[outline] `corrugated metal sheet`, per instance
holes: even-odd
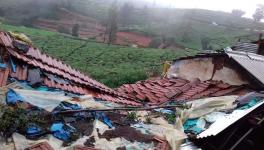
[[[204,138],[210,136],[214,136],[216,135],[227,128],[234,123],[248,114],[260,106],[264,104],[264,101],[261,102],[250,108],[245,110],[241,110],[235,111],[234,112],[230,114],[225,117],[219,119],[210,126],[209,128],[198,135],[197,134],[197,138]]]
[[[228,55],[229,56],[237,62],[250,73],[256,78],[263,84],[264,84],[264,56],[259,55],[251,53],[241,52],[228,51],[227,53]]]
[[[234,45],[232,49],[235,51],[241,51],[253,53],[257,53],[258,51],[258,44],[248,43],[242,43],[241,42],[237,43],[235,46]]]

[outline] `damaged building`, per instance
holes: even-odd
[[[220,52],[201,53],[194,56],[183,57],[174,61],[168,71],[166,77],[153,78],[131,84],[125,84],[118,88],[112,89],[98,82],[87,75],[81,73],[55,58],[48,56],[29,42],[19,38],[11,33],[0,32],[0,53],[1,57],[0,68],[1,117],[0,132],[0,149],[38,149],[42,150],[65,149],[84,150],[111,149],[156,149],[160,150],[179,149],[183,150],[190,149],[258,149],[262,146],[261,139],[263,139],[263,110],[264,96],[262,92],[264,87],[264,56],[260,55],[263,49],[260,42],[252,51],[246,51],[238,46],[226,49]]]

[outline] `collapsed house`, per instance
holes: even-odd
[[[189,56],[178,59],[173,62],[167,73],[167,77],[161,78],[154,78],[132,84],[126,84],[116,89],[112,89],[94,80],[56,59],[44,54],[30,43],[9,33],[0,32],[0,53],[1,51],[0,76],[1,110],[1,118],[6,123],[0,126],[1,133],[0,144],[0,149],[77,149],[159,149],[163,150],[174,149],[222,149],[256,149],[261,143],[263,127],[260,126],[264,119],[263,111],[264,96],[261,92],[264,85],[263,71],[264,65],[264,56],[239,50],[233,50],[229,48],[221,52],[202,53],[195,56]],[[3,136],[8,141],[12,136],[11,142],[2,141]],[[262,50],[260,45],[258,51]]]
[[[255,106],[243,112],[236,111],[224,114],[217,109],[228,110],[234,110],[234,107],[224,108],[217,108],[218,103],[222,107],[223,101],[229,96],[238,96],[232,100],[230,99],[226,101],[233,103],[235,99],[243,101],[256,98],[263,99],[263,94],[254,94],[254,92],[262,92],[264,83],[263,73],[263,63],[264,57],[260,55],[243,51],[233,50],[229,48],[224,52],[218,53],[216,52],[199,54],[195,56],[184,57],[174,61],[167,73],[167,78],[157,78],[144,81],[139,81],[134,84],[129,84],[121,86],[117,91],[129,97],[153,104],[161,104],[174,102],[179,103],[190,103],[195,106],[193,111],[184,125],[189,126],[200,124],[202,119],[203,129],[195,128],[185,128],[185,133],[191,132],[190,137],[194,137],[195,143],[204,149],[254,149],[263,144],[260,142],[263,132],[263,127],[257,128],[263,121],[263,115],[262,111],[264,106],[262,101]],[[203,127],[208,125],[208,121],[214,117],[219,118],[207,128]],[[215,107],[211,117],[204,114],[210,114],[210,107]],[[204,105],[206,100],[213,102],[210,104]],[[207,118],[211,118],[205,121],[201,118]],[[248,135],[254,130],[255,134]],[[257,115],[260,120],[255,120]],[[205,109],[204,112],[199,109]],[[200,118],[199,121],[194,119]]]

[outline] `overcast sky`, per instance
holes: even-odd
[[[156,1],[156,4],[165,5],[170,5],[171,7],[182,8],[196,8],[214,10],[218,10],[227,12],[231,12],[232,9],[240,9],[246,11],[246,17],[252,17],[252,15],[257,7],[257,4],[264,4],[264,0],[146,0],[152,2]]]

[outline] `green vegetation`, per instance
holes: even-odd
[[[136,112],[129,112],[127,115],[127,119],[131,121],[133,121],[137,119],[137,115]]]
[[[117,87],[123,84],[128,83],[133,83],[139,80],[143,80],[147,78],[152,75],[156,75],[161,73],[163,62],[166,60],[172,60],[182,56],[192,55],[198,52],[193,50],[177,51],[154,49],[147,49],[126,47],[122,46],[110,45],[88,41],[82,40],[53,32],[23,27],[13,26],[2,24],[1,23],[0,28],[9,31],[16,31],[24,33],[30,37],[34,45],[39,48],[44,52],[61,60],[84,73],[88,74],[95,79],[111,87]]]
[[[13,132],[26,132],[26,127],[30,125],[30,124],[34,124],[34,123],[43,125],[44,123],[41,117],[37,113],[33,112],[31,114],[29,113],[24,109],[18,106],[19,107],[12,108],[14,107],[5,106],[1,106],[0,128],[0,130],[4,135],[7,138],[11,136]]]

